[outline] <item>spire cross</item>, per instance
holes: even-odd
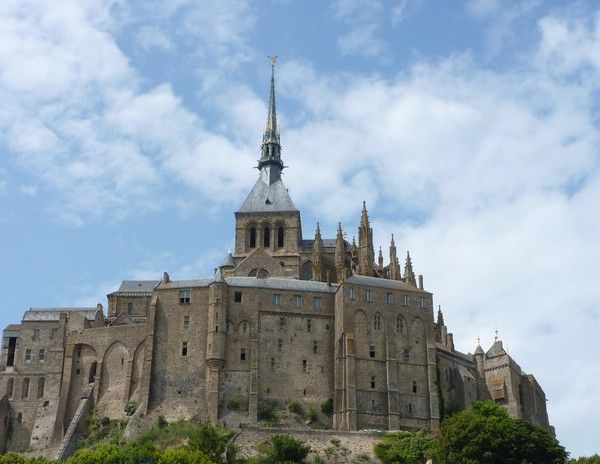
[[[275,55],[273,56],[268,56],[269,60],[270,59],[273,70],[277,62],[278,58],[279,57]]]
[[[495,341],[499,340],[498,339],[498,335],[499,329],[498,331],[498,326],[496,323],[495,332]]]

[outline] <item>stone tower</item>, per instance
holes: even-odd
[[[276,115],[274,69],[276,61],[273,57],[268,114],[261,147],[261,156],[258,162],[259,177],[241,207],[235,213],[236,222],[235,255],[239,262],[259,249],[275,259],[288,276],[298,275],[300,242],[302,238],[300,214],[293,202],[281,178],[284,165],[281,156],[280,137]]]
[[[374,258],[373,236],[373,232],[370,226],[366,206],[366,202],[363,202],[363,205],[360,225],[358,229],[359,244],[358,245],[358,273],[361,275],[373,276]]]

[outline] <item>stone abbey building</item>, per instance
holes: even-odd
[[[197,417],[221,423],[234,414],[230,409],[233,399],[241,408],[230,423],[255,423],[261,402],[293,399],[317,408],[331,397],[335,406],[331,426],[337,430],[437,428],[441,418],[449,409],[464,408],[476,399],[490,399],[505,406],[510,414],[549,428],[544,392],[531,374],[526,374],[504,349],[499,339],[486,352],[478,345],[473,355],[457,351],[440,310],[434,320],[433,294],[424,288],[422,275],[416,276],[408,253],[402,267],[392,236],[388,259],[375,255],[367,208],[363,203],[356,243],[346,241],[340,224],[335,238],[322,238],[318,224],[314,236],[307,240],[302,233],[301,216],[281,178],[284,167],[276,118],[274,80],[272,75],[268,116],[262,142],[258,179],[240,208],[236,211],[235,246],[211,277],[175,280],[166,273],[156,281],[125,281],[109,296],[107,313],[100,304],[94,308],[32,308],[24,312],[21,322],[4,328],[0,364],[0,449],[18,450],[56,448],[64,452],[69,440],[81,430],[92,407],[98,415],[121,419],[126,414],[162,415],[169,419]]]

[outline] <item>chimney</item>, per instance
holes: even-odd
[[[331,277],[330,270],[327,270],[326,273],[326,277],[327,285],[330,286],[331,286]]]
[[[424,288],[423,283],[423,275],[419,275],[418,278],[419,284],[419,288],[422,289]]]
[[[163,275],[163,283],[169,283],[170,281],[170,277],[168,273],[166,272],[164,272]]]
[[[452,333],[448,333],[447,336],[447,342],[446,344],[448,348],[452,351],[454,351],[453,335]]]
[[[100,303],[98,303],[96,309],[97,307],[97,311],[102,311],[103,309],[103,305]]]

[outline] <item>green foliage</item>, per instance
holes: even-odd
[[[565,450],[547,430],[537,427],[525,421],[510,418],[505,409],[489,401],[483,402],[474,402],[470,409],[462,411],[446,419],[442,424],[440,432],[434,441],[432,449],[433,461],[437,464],[565,464],[567,456]]]
[[[211,464],[212,462],[204,453],[198,450],[193,450],[185,448],[171,448],[164,451],[157,460],[157,464]]]
[[[206,422],[199,425],[192,434],[189,439],[189,448],[193,450],[204,452],[213,462],[221,462],[221,457],[227,450],[227,445],[233,433],[225,428],[217,427]]]
[[[408,432],[393,432],[385,434],[382,440],[375,445],[375,455],[385,464],[397,463],[400,464],[420,464],[425,463],[430,454],[430,450],[433,443],[433,439],[431,435],[423,429],[413,434]]]
[[[257,412],[257,416],[258,420],[265,421],[268,426],[276,426],[279,422],[279,417],[276,411],[276,404],[270,401],[263,401],[258,404]]]
[[[318,416],[316,409],[312,408],[311,408],[308,412],[306,416],[309,421],[311,422],[315,422],[317,420]]]
[[[124,411],[127,417],[132,416],[135,412],[138,406],[135,402],[129,401],[124,408]]]
[[[157,424],[158,428],[162,429],[168,426],[168,422],[163,415],[159,415],[158,417]]]
[[[126,425],[126,421],[116,420],[112,420],[107,417],[99,417],[91,414],[87,419],[86,426],[86,430],[78,447],[91,447],[100,444],[116,444],[123,443],[123,432]]]
[[[27,458],[23,456],[13,452],[8,453],[0,456],[0,464],[48,464],[54,462],[42,457]]]
[[[334,404],[333,402],[333,398],[328,398],[326,401],[321,404],[321,411],[324,415],[331,416],[333,413]]]
[[[106,444],[90,448],[79,449],[74,455],[67,459],[66,464],[156,464],[159,455],[154,448],[134,443],[120,446],[113,444]]]
[[[600,464],[600,455],[596,454],[592,455],[594,456],[585,457],[581,457],[576,459],[573,459],[569,460],[569,464]]]
[[[282,434],[272,436],[270,439],[260,444],[259,449],[260,454],[257,459],[257,464],[272,464],[295,463],[303,463],[310,451],[310,446],[309,446],[289,435]]]
[[[287,402],[287,407],[292,413],[296,414],[301,417],[304,417],[304,409],[302,405],[299,401],[295,400],[291,400]]]
[[[242,405],[241,399],[238,397],[234,397],[228,402],[227,406],[229,410],[236,411],[240,410]]]

